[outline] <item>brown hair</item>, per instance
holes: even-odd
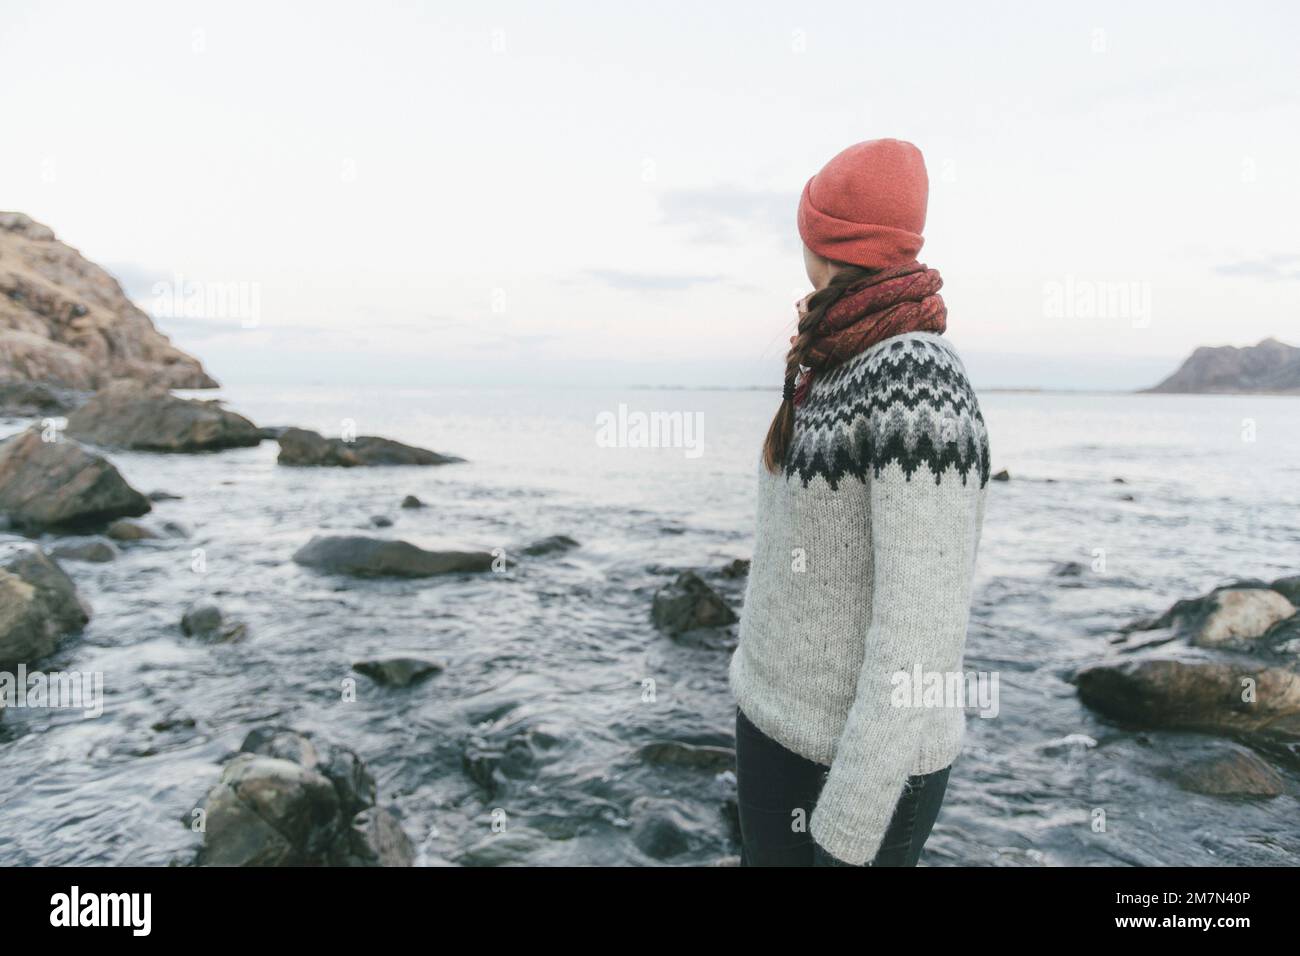
[[[838,267],[825,287],[813,293],[807,300],[807,310],[799,319],[796,336],[787,355],[783,399],[769,429],[763,449],[763,463],[770,472],[778,473],[783,470],[792,436],[794,421],[794,407],[793,396],[797,377],[809,350],[816,338],[815,333],[828,309],[841,299],[854,284],[878,274],[880,270],[853,265],[834,263]]]

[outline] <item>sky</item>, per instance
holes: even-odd
[[[804,183],[839,149],[884,135],[914,141],[926,156],[932,186],[923,260],[943,274],[951,337],[980,386],[1133,388],[1155,383],[1197,345],[1252,344],[1270,335],[1300,345],[1300,82],[1300,4],[1040,3],[412,3],[0,2],[0,209],[24,211],[114,274],[169,335],[225,382],[352,384],[523,383],[778,385],[797,299],[808,291],[793,214]]]

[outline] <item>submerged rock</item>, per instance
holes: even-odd
[[[406,687],[423,678],[440,672],[445,669],[445,664],[436,660],[412,657],[395,657],[354,662],[352,669],[385,686]]]
[[[55,529],[97,523],[123,516],[140,516],[152,508],[147,499],[127,483],[112,464],[69,440],[43,441],[40,429],[33,427],[0,443],[0,512],[8,514],[14,524],[30,530]]]
[[[81,629],[89,619],[89,610],[79,596],[71,578],[36,545],[27,543],[0,544],[0,666],[29,662],[52,653],[61,637]]]
[[[671,634],[677,634],[700,628],[710,628],[730,625],[737,620],[737,616],[720,596],[693,571],[683,571],[674,582],[663,586],[654,596],[652,607],[652,620],[657,627]]]
[[[212,641],[227,642],[239,640],[247,635],[247,627],[244,623],[227,619],[218,605],[213,602],[205,600],[192,603],[181,617],[181,629],[185,635]]]
[[[200,865],[249,866],[410,866],[414,859],[414,848],[394,817],[376,803],[374,782],[356,754],[346,748],[321,743],[282,727],[250,732],[240,752],[224,767],[220,781],[207,796],[205,837],[199,858]]]
[[[282,465],[295,466],[331,466],[344,467],[400,465],[439,465],[465,461],[457,457],[445,455],[392,440],[373,436],[359,436],[349,442],[339,438],[326,438],[315,432],[299,428],[287,428],[279,436],[280,450],[277,462]]]
[[[494,557],[489,552],[428,551],[401,540],[380,539],[363,536],[316,536],[294,554],[293,559],[298,564],[329,572],[360,576],[389,576],[418,578],[453,573],[490,571]]]
[[[369,525],[376,527],[390,527],[394,524],[393,519],[385,515],[372,515],[369,520]]]
[[[219,401],[186,399],[172,395],[166,388],[129,381],[119,381],[102,388],[86,403],[69,416],[67,430],[72,437],[104,446],[137,450],[168,452],[197,452],[258,445],[262,439],[259,429],[249,420],[224,408]]]
[[[696,745],[678,741],[660,741],[644,745],[638,750],[638,756],[642,761],[661,766],[671,766],[702,770],[717,773],[735,769],[736,755],[733,749],[725,747],[706,745]]]
[[[85,539],[59,542],[52,546],[49,554],[56,559],[97,563],[106,563],[115,560],[119,555],[118,549],[108,540],[102,537],[93,537]]]
[[[1216,742],[1202,753],[1194,755],[1183,754],[1179,763],[1170,770],[1169,774],[1179,786],[1186,790],[1205,795],[1268,798],[1279,796],[1286,789],[1282,777],[1262,759],[1246,747],[1224,742]]]
[[[662,860],[678,856],[708,842],[711,835],[706,827],[685,803],[673,799],[643,796],[635,799],[631,805],[632,839],[638,849],[651,859]]]
[[[493,867],[526,864],[530,856],[547,843],[547,838],[542,832],[526,827],[512,827],[500,832],[490,833],[456,858],[456,862],[465,867]]]
[[[566,535],[561,534],[550,536],[533,542],[522,549],[523,554],[530,557],[541,556],[566,551],[578,547],[580,543]]]

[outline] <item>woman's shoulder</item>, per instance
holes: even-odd
[[[939,474],[953,465],[963,478],[974,472],[981,486],[988,481],[988,436],[977,396],[958,353],[942,336],[930,333],[909,333],[883,341],[816,381],[806,407],[799,416],[793,460],[799,463],[809,450],[836,447],[847,471],[863,477],[895,461],[909,474],[922,467]]]

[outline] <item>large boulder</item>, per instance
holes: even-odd
[[[1086,705],[1115,718],[1146,727],[1204,731],[1300,741],[1300,676],[1288,668],[1249,661],[1182,659],[1162,655],[1095,664],[1074,675],[1080,698]]]
[[[280,465],[295,466],[336,466],[340,467],[402,465],[438,465],[465,461],[461,458],[445,455],[392,440],[373,436],[359,436],[353,439],[326,438],[313,431],[299,428],[286,428],[279,435],[280,450],[277,461]]]
[[[738,618],[728,604],[702,579],[693,571],[684,571],[671,583],[664,586],[654,595],[652,607],[652,619],[656,627],[670,634],[678,634],[695,629],[722,627],[734,623]]]
[[[165,452],[197,452],[258,445],[262,439],[261,431],[249,420],[224,408],[219,401],[186,399],[172,395],[166,388],[125,380],[103,387],[68,418],[67,433],[74,438],[108,447]]]
[[[0,667],[36,660],[52,652],[61,636],[79,630],[89,620],[89,612],[71,580],[62,569],[34,544],[20,542],[0,545]]]
[[[419,578],[452,573],[490,571],[495,557],[491,553],[475,551],[428,551],[405,541],[353,535],[349,536],[316,536],[294,554],[293,559],[298,564],[324,571],[363,577],[381,577],[385,576]]]
[[[130,486],[111,463],[68,440],[42,441],[42,431],[35,426],[0,443],[0,513],[7,513],[15,525],[34,530],[101,523],[122,516],[138,516],[146,513],[152,508],[146,497]]]
[[[1195,598],[1180,600],[1161,616],[1129,626],[1128,633],[1156,631],[1198,647],[1249,650],[1275,625],[1293,616],[1297,610],[1281,590],[1255,582],[1240,582]],[[1277,584],[1285,586],[1285,578]]]
[[[75,249],[57,240],[51,229],[18,212],[0,212],[0,379],[18,382],[39,382],[70,389],[93,390],[118,377],[155,382],[174,388],[203,388],[216,386],[196,359],[173,346],[107,271],[83,258]]]
[[[414,860],[414,847],[393,815],[377,805],[374,781],[356,754],[350,750],[312,739],[282,727],[250,732],[237,756],[228,762],[206,799],[204,840],[198,863],[211,866],[410,866]]]

